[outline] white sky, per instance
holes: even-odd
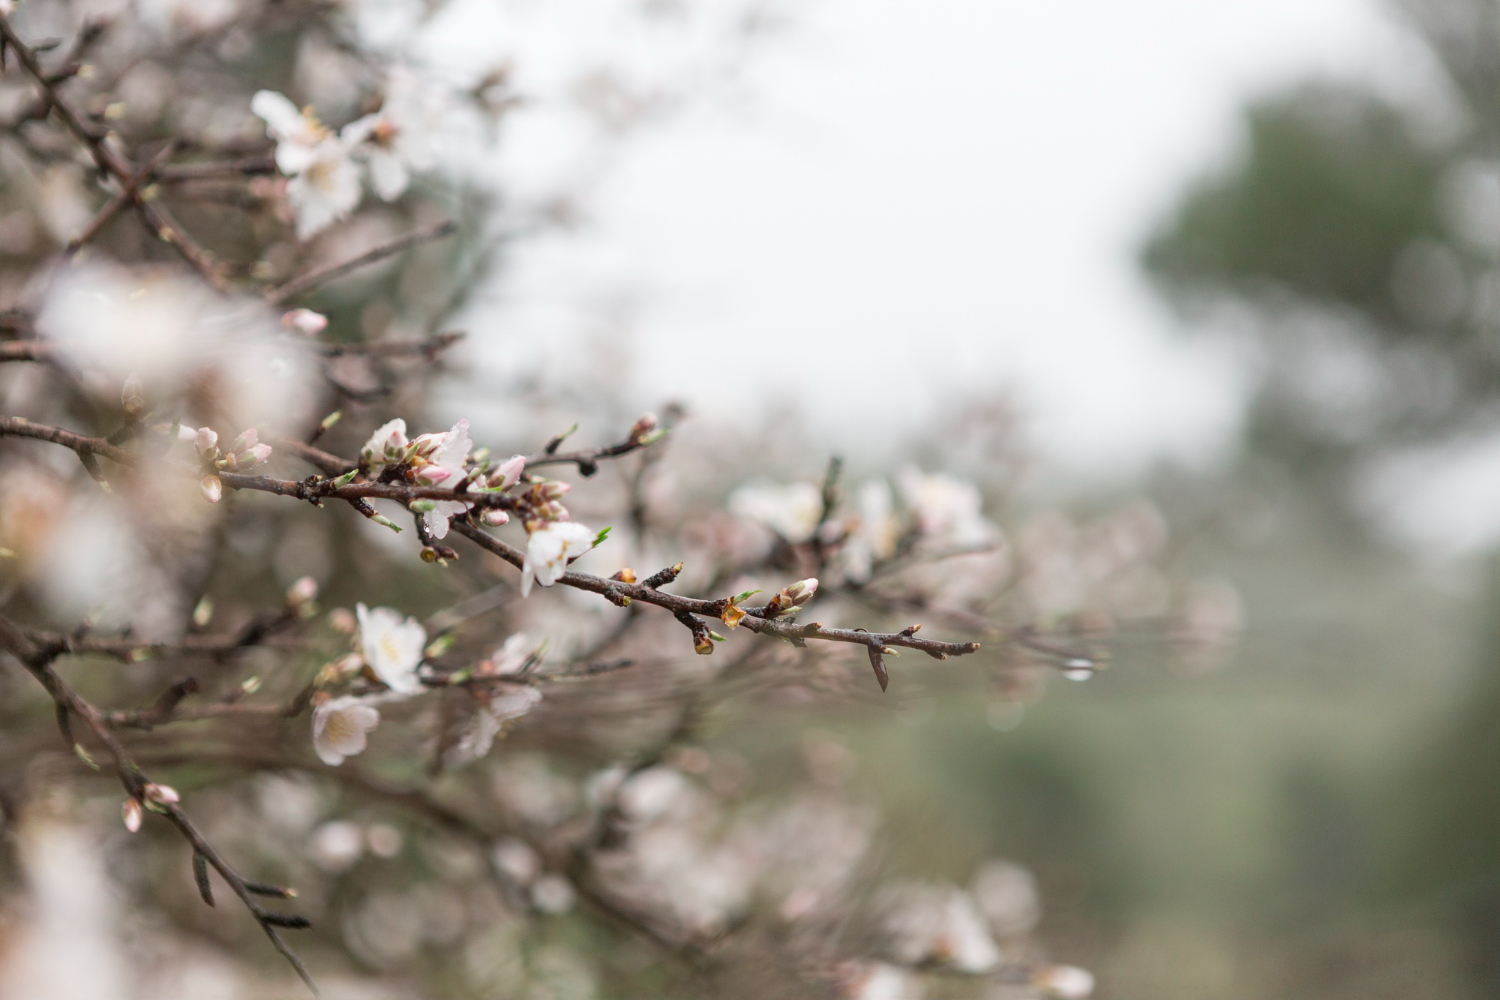
[[[1136,271],[1135,248],[1186,182],[1227,157],[1239,136],[1239,109],[1247,98],[1311,73],[1421,72],[1421,57],[1371,0],[1080,0],[814,0],[797,6],[794,23],[753,58],[746,107],[714,102],[633,140],[595,201],[587,231],[532,255],[499,297],[513,307],[530,294],[578,300],[619,292],[634,300],[639,344],[633,368],[643,399],[686,398],[701,411],[753,413],[761,399],[796,393],[812,413],[814,429],[838,441],[896,428],[957,393],[1015,393],[1030,417],[1033,440],[1061,469],[1090,477],[1124,475],[1163,455],[1202,461],[1234,437],[1247,378],[1241,363],[1209,341],[1183,338]]]

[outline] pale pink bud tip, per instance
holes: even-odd
[[[287,603],[295,607],[316,599],[319,589],[317,581],[310,576],[303,576],[293,583],[286,593]]]
[[[133,797],[127,799],[122,805],[122,819],[125,827],[131,833],[137,833],[141,827],[143,814],[142,806],[139,800]]]
[[[205,427],[197,430],[194,441],[197,452],[200,457],[208,457],[216,454],[218,437],[216,432],[209,428]]]
[[[1045,995],[1056,1000],[1085,1000],[1092,995],[1095,985],[1095,978],[1089,971],[1075,966],[1058,965],[1043,968],[1036,973],[1034,981],[1039,990]]]
[[[252,427],[243,431],[235,438],[230,450],[235,453],[242,452],[248,450],[257,444],[258,440],[258,433],[256,428]]]
[[[285,312],[281,319],[282,326],[310,337],[319,334],[327,327],[329,322],[327,317],[310,309],[301,308]]]
[[[200,489],[205,499],[216,504],[222,498],[223,488],[222,482],[218,476],[210,474],[203,477],[200,481]]]
[[[509,512],[497,509],[486,509],[482,516],[484,523],[490,526],[500,526],[509,522]]]
[[[158,805],[177,804],[180,800],[179,794],[171,786],[149,783],[144,786],[143,792],[147,800]]]

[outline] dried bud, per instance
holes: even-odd
[[[303,576],[294,582],[288,589],[286,593],[286,601],[289,606],[296,608],[316,599],[319,589],[317,581],[312,576]]]
[[[632,584],[636,582],[636,575],[633,569],[627,567],[620,570],[611,576],[612,580]]]
[[[509,512],[496,508],[489,508],[484,510],[481,516],[484,523],[488,525],[497,527],[508,523],[509,519]]]
[[[309,337],[315,336],[323,331],[328,325],[328,317],[307,308],[299,308],[284,313],[281,319],[282,326]]]
[[[177,804],[180,800],[179,794],[171,786],[152,783],[144,785],[143,792],[146,802],[151,805],[162,806]]]
[[[222,498],[223,488],[222,482],[217,475],[207,474],[200,481],[200,488],[203,495],[209,502],[216,503]]]
[[[721,619],[725,625],[732,629],[736,628],[746,616],[746,612],[733,602],[727,603],[721,615]]]
[[[132,796],[122,804],[122,818],[125,828],[131,833],[137,833],[142,826],[143,814],[141,802]]]
[[[145,406],[144,393],[141,379],[137,373],[133,372],[126,379],[122,388],[121,405],[127,415],[133,418],[137,418],[144,412]]]

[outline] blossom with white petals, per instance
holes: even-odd
[[[960,547],[975,546],[994,541],[999,529],[981,513],[982,500],[979,490],[974,484],[945,474],[925,474],[914,468],[906,468],[897,479],[904,499],[915,515],[918,527],[923,535]]]
[[[404,67],[395,67],[388,76],[383,103],[379,111],[349,126],[350,134],[363,140],[357,150],[368,164],[372,186],[379,197],[388,202],[399,198],[409,185],[411,172],[430,170],[438,164],[437,134],[446,104],[441,94]]]
[[[1095,978],[1089,971],[1075,966],[1060,965],[1044,967],[1034,975],[1034,984],[1045,996],[1059,1000],[1085,1000],[1092,995],[1095,985]]]
[[[403,618],[399,611],[386,607],[368,608],[361,603],[356,605],[359,628],[360,650],[366,664],[387,687],[399,693],[416,693],[422,686],[416,675],[416,670],[422,661],[426,638],[425,628],[414,618]]]
[[[539,654],[545,643],[539,642],[524,632],[518,632],[511,635],[483,666],[482,672],[487,675],[509,676],[520,673]]]
[[[403,419],[396,418],[377,428],[361,450],[361,462],[371,478],[378,477],[386,464],[392,464],[402,461],[410,445],[406,435],[406,425]]]
[[[523,597],[529,595],[533,582],[550,587],[564,574],[570,559],[583,555],[593,547],[596,532],[576,522],[564,521],[549,523],[531,532],[522,569],[521,592]]]
[[[267,123],[267,133],[278,142],[275,157],[279,170],[291,179],[287,186],[287,197],[296,214],[296,230],[299,239],[307,239],[348,215],[358,204],[362,195],[361,172],[352,155],[358,137],[332,133],[308,111],[299,111],[291,101],[279,93],[263,90],[252,98],[251,109]]]
[[[331,766],[339,766],[346,758],[363,752],[367,746],[368,734],[378,725],[380,717],[377,709],[352,695],[328,700],[315,708],[312,721],[314,747],[320,759]]]
[[[822,514],[823,504],[821,489],[810,483],[799,482],[785,485],[765,484],[747,484],[736,489],[729,497],[728,508],[732,513],[761,523],[791,543],[796,544],[809,541],[816,530]]]

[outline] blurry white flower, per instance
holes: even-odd
[[[362,753],[367,745],[367,734],[378,725],[380,716],[377,709],[352,696],[342,696],[323,703],[314,710],[312,723],[314,747],[320,759],[329,766],[338,766],[348,757]]]
[[[341,820],[335,820],[323,824],[314,831],[309,841],[308,852],[312,861],[325,871],[335,873],[345,870],[357,861],[364,851],[364,838],[362,829],[357,823]]]
[[[409,444],[406,434],[406,426],[403,419],[396,418],[377,428],[361,450],[361,462],[372,479],[378,477],[386,464],[393,464],[401,461],[405,457]]]
[[[142,824],[143,812],[141,802],[132,796],[122,804],[122,821],[127,830],[132,833],[138,832]]]
[[[521,886],[528,886],[541,871],[541,861],[536,851],[524,841],[514,837],[507,837],[495,843],[491,850],[490,859],[496,870],[515,884]]]
[[[571,910],[576,900],[576,893],[571,883],[562,875],[551,873],[539,877],[532,886],[531,896],[533,905],[541,912],[551,915],[560,915]]]
[[[531,685],[497,685],[481,696],[484,704],[475,714],[468,727],[445,756],[445,760],[451,765],[458,766],[486,756],[505,723],[526,715],[543,697],[540,690]]]
[[[402,834],[393,826],[387,823],[372,823],[365,833],[365,840],[371,854],[383,858],[393,858],[400,852],[403,842]]]
[[[294,176],[309,168],[316,160],[318,147],[332,137],[331,131],[321,124],[310,109],[300,110],[283,94],[262,89],[254,95],[251,102],[251,111],[266,122],[268,136],[277,142],[275,157],[278,169],[287,176]]]
[[[491,657],[489,667],[485,672],[501,676],[507,676],[519,673],[528,665],[540,650],[542,644],[523,632],[517,632],[507,638],[505,642]]]
[[[1086,970],[1075,966],[1058,965],[1043,968],[1036,973],[1033,980],[1034,984],[1045,996],[1060,1000],[1086,1000],[1093,992],[1095,985],[1094,976]]]
[[[447,104],[441,92],[428,85],[407,68],[398,66],[392,69],[387,79],[383,104],[378,112],[348,126],[349,138],[361,140],[358,151],[367,160],[373,189],[382,200],[392,201],[401,196],[409,185],[410,172],[431,170],[437,164],[438,132]]]
[[[306,308],[300,308],[284,313],[281,318],[282,326],[307,336],[312,337],[323,331],[328,325],[328,319],[325,315]]]
[[[972,895],[987,918],[993,933],[1002,938],[1018,937],[1027,933],[1036,925],[1041,915],[1039,894],[1034,876],[1024,867],[1005,861],[991,861],[982,866],[976,874],[971,887]]]
[[[565,573],[569,560],[582,555],[591,549],[596,535],[591,529],[575,522],[557,522],[547,524],[531,533],[522,570],[521,593],[523,597],[529,595],[533,581],[543,586],[551,586]]]
[[[273,316],[259,303],[220,295],[195,276],[162,268],[128,268],[95,259],[62,267],[47,292],[37,323],[40,333],[54,341],[68,362],[85,372],[100,371],[120,382],[137,375],[142,394],[164,413],[176,409],[175,401],[191,394],[233,424],[281,430],[298,425],[318,396],[314,389],[316,362],[307,345],[295,343],[281,333]]]
[[[635,774],[624,783],[617,794],[617,802],[620,810],[627,818],[639,822],[648,822],[661,816],[668,810],[687,787],[687,781],[677,769],[665,766],[655,766]]]
[[[943,963],[961,972],[976,974],[989,971],[999,963],[1001,956],[972,897],[957,888],[920,883],[903,883],[889,888],[880,895],[879,907],[883,914],[882,927],[886,935],[886,948],[891,958],[904,965],[914,966],[929,962]]]
[[[267,133],[278,142],[275,157],[279,170],[291,179],[287,186],[287,197],[296,215],[296,230],[299,239],[307,239],[348,215],[359,203],[362,193],[360,168],[352,157],[354,143],[344,136],[333,134],[308,111],[300,111],[284,95],[262,89],[251,101],[252,110],[267,123]]]
[[[854,515],[846,523],[847,537],[841,553],[845,577],[854,582],[866,582],[870,577],[875,563],[888,559],[895,553],[899,530],[899,524],[893,512],[893,500],[890,485],[884,480],[873,480],[863,484],[856,494]]]
[[[900,473],[898,481],[904,500],[914,513],[918,528],[923,535],[958,547],[975,546],[996,540],[998,528],[982,516],[982,499],[978,488],[972,483],[944,474],[925,474],[914,468],[907,468]]]
[[[359,627],[360,650],[366,663],[379,679],[395,692],[410,694],[420,691],[422,686],[415,674],[422,660],[426,639],[425,629],[414,617],[403,618],[399,611],[387,607],[367,608],[362,602],[355,606]]]
[[[819,488],[809,483],[799,482],[785,485],[763,484],[747,484],[736,489],[728,498],[728,509],[736,515],[760,522],[794,545],[812,539],[822,513],[822,495]]]

